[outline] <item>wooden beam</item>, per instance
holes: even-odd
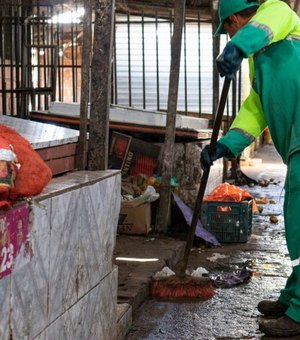
[[[107,169],[108,163],[109,125],[109,117],[111,93],[111,69],[113,40],[114,12],[115,0],[95,0],[94,44],[91,73],[91,101],[90,124],[88,167],[89,170],[103,170]]]
[[[295,12],[299,15],[300,15],[300,0],[295,0],[294,3],[294,8],[293,8]]]
[[[171,61],[169,83],[168,105],[166,125],[166,132],[165,139],[160,158],[160,172],[162,176],[162,179],[160,187],[160,195],[159,204],[157,212],[156,225],[156,232],[167,232],[170,219],[171,187],[171,181],[173,170],[173,164],[175,149],[176,112],[177,110],[178,88],[179,81],[180,65],[182,34],[184,24],[185,10],[185,0],[176,0],[174,10],[174,23],[173,34],[171,44]]]
[[[128,1],[116,0],[116,13],[128,13],[138,15],[143,11],[144,15],[149,16],[153,16],[155,12],[159,16],[165,18],[169,18],[169,13],[174,7],[174,1]],[[187,18],[198,18],[198,13],[200,12],[200,19],[211,21],[211,2],[206,0],[204,1],[197,1],[189,1],[189,6],[187,3],[186,6],[185,13]]]

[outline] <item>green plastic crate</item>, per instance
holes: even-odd
[[[204,227],[217,238],[220,243],[243,243],[247,241],[252,232],[252,200],[250,201],[235,202],[221,201],[203,201],[201,209],[201,221]]]

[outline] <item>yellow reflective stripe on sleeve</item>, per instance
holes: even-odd
[[[266,126],[265,114],[264,114],[258,94],[252,88],[249,95],[243,103],[237,116],[232,123],[231,128],[236,128],[247,132],[251,136],[255,137],[255,138],[259,136]]]
[[[253,25],[252,26],[262,30],[265,31],[270,41],[274,38],[274,36],[272,30],[267,26],[261,23],[259,23],[255,21],[251,21],[250,20],[249,25]]]
[[[288,40],[292,40],[290,41],[295,40],[299,41],[300,40],[300,36],[296,36],[290,35],[292,36],[289,36],[285,39]]]
[[[265,32],[272,32],[271,34],[267,33],[270,38],[269,44],[275,42],[285,39],[288,35],[293,35],[300,36],[300,19],[298,15],[283,1],[275,0],[268,0],[261,4],[256,13],[252,18],[248,24],[252,24]]]
[[[246,137],[252,142],[256,141],[255,140],[255,137],[246,131],[240,128],[233,128],[229,130],[240,132],[239,133],[242,135]]]

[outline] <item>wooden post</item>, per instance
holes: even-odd
[[[87,163],[87,134],[88,112],[89,92],[90,74],[91,48],[92,48],[92,26],[91,28],[92,20],[92,5],[91,0],[85,0],[85,12],[83,20],[83,37],[82,58],[81,81],[81,90],[80,113],[80,127],[79,144],[78,167],[79,170],[85,170]]]
[[[174,9],[174,26],[171,44],[171,61],[169,81],[169,86],[168,103],[165,139],[160,160],[160,168],[162,176],[162,179],[160,187],[160,197],[156,220],[156,232],[166,232],[169,224],[170,218],[171,188],[170,182],[172,177],[172,173],[175,145],[176,116],[177,106],[178,90],[180,67],[181,46],[182,38],[182,32],[185,15],[185,0],[175,0]]]
[[[90,114],[88,168],[90,170],[103,170],[107,169],[108,163],[109,123],[109,114],[111,95],[111,71],[113,40],[114,10],[115,4],[115,0],[95,0],[95,13],[94,36],[94,42],[91,75],[91,107]]]
[[[300,12],[300,0],[295,0],[294,9],[294,10],[299,16]]]

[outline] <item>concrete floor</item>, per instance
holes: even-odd
[[[256,198],[267,197],[275,202],[262,205],[263,210],[261,214],[253,215],[253,223],[252,234],[247,243],[224,244],[220,247],[209,247],[199,244],[199,247],[193,249],[189,259],[189,267],[194,268],[203,267],[209,271],[209,276],[214,279],[238,273],[246,265],[252,270],[253,275],[249,282],[229,288],[217,288],[214,297],[206,301],[164,302],[148,297],[148,288],[150,277],[166,263],[170,268],[181,258],[185,243],[179,240],[169,239],[160,239],[148,237],[120,237],[117,241],[116,256],[121,256],[152,259],[151,262],[139,262],[115,261],[119,267],[119,302],[127,302],[132,306],[133,316],[133,321],[126,338],[127,340],[156,339],[201,339],[205,340],[214,339],[257,339],[264,338],[258,329],[259,313],[256,308],[258,302],[262,299],[276,298],[283,287],[290,272],[290,263],[286,247],[282,214],[283,194],[283,187],[286,168],[281,162],[272,145],[267,145],[256,154],[251,166],[247,166],[242,169],[248,176],[258,179],[275,179],[268,187],[254,186],[253,188],[245,187]],[[278,219],[278,224],[270,223],[270,215],[275,215]],[[155,257],[159,260],[154,262]]]

